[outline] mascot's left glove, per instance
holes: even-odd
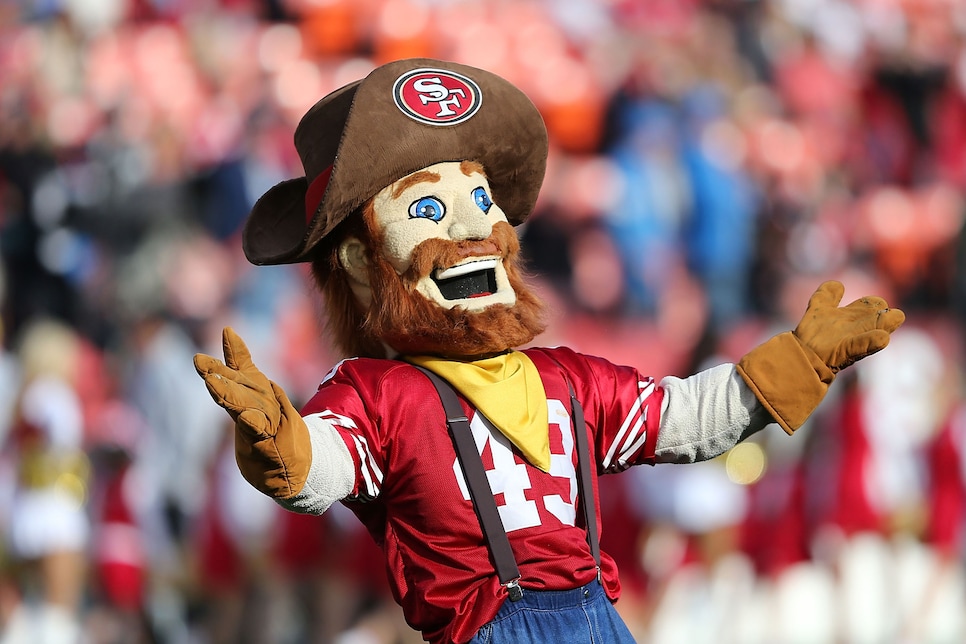
[[[226,327],[223,332],[224,363],[217,359],[203,354],[195,354],[194,365],[215,402],[227,411],[235,423],[235,446],[236,460],[243,477],[257,489],[274,499],[289,499],[302,492],[311,466],[311,446],[308,428],[282,389],[268,378],[253,364],[250,353],[242,339],[230,328]]]
[[[844,293],[844,285],[834,280],[823,283],[810,298],[806,312],[794,331],[777,335],[751,351],[738,362],[737,370],[762,404],[789,435],[799,428],[821,401],[838,371],[886,347],[892,333],[902,325],[906,317],[900,309],[891,309],[883,298],[872,296],[863,297],[844,307],[838,306]]]

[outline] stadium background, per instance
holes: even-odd
[[[317,98],[388,60],[417,55],[451,59],[501,73],[528,93],[546,118],[552,146],[547,178],[535,214],[521,232],[528,261],[554,316],[542,343],[566,344],[660,376],[681,375],[738,356],[771,333],[794,326],[813,288],[829,277],[846,283],[846,301],[874,291],[906,311],[908,320],[887,351],[846,372],[812,420],[791,439],[774,427],[714,462],[686,467],[641,468],[603,481],[604,545],[622,564],[624,595],[618,607],[642,642],[954,643],[966,640],[963,532],[966,503],[966,392],[963,381],[966,299],[966,5],[955,0],[27,0],[0,4],[0,255],[3,346],[0,355],[0,643],[77,641],[91,642],[408,642],[414,640],[386,593],[377,553],[351,517],[337,510],[320,519],[286,514],[246,486],[234,467],[229,422],[209,399],[190,362],[196,350],[218,355],[221,328],[230,323],[249,342],[258,365],[303,401],[334,361],[319,329],[319,307],[301,266],[253,268],[241,256],[238,230],[253,200],[278,180],[302,174],[291,136],[298,119]]]

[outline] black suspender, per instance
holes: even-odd
[[[568,378],[567,382],[571,401],[571,410],[576,448],[578,452],[578,495],[584,510],[585,523],[587,528],[587,539],[598,570],[598,578],[600,573],[600,557],[599,540],[596,519],[596,498],[593,490],[589,448],[583,409]]]
[[[413,365],[428,377],[438,392],[447,417],[447,422],[468,487],[473,504],[481,524],[501,584],[506,587],[510,600],[517,601],[523,597],[523,589],[519,586],[520,574],[488,482],[479,453],[474,442],[468,420],[451,385],[441,377],[422,367]],[[582,408],[568,379],[576,449],[578,453],[578,489],[587,529],[587,539],[599,573],[600,569],[600,554],[596,521],[595,498],[593,493],[588,444]]]

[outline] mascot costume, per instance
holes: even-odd
[[[615,561],[598,549],[598,477],[644,463],[687,463],[715,457],[771,422],[793,433],[819,404],[837,371],[885,347],[905,316],[878,297],[866,297],[839,308],[844,286],[830,281],[817,288],[797,329],[771,338],[735,363],[721,365],[685,378],[652,379],[634,369],[565,348],[526,348],[543,329],[541,303],[522,279],[516,230],[533,209],[544,175],[549,142],[542,118],[528,98],[509,82],[486,71],[444,61],[417,59],[391,62],[324,97],[303,116],[294,137],[306,176],[279,183],[257,201],[244,228],[243,243],[247,258],[256,265],[308,262],[325,302],[331,339],[348,357],[333,368],[301,411],[295,409],[284,391],[256,368],[243,341],[229,327],[224,330],[224,362],[199,353],[194,362],[212,397],[234,419],[237,466],[252,485],[291,511],[320,514],[337,501],[349,506],[384,552],[391,588],[408,621],[428,642],[513,641],[621,642],[634,640],[612,606],[620,589]]]

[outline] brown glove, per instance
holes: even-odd
[[[752,350],[739,361],[737,370],[762,404],[789,435],[799,428],[821,401],[838,371],[886,347],[891,335],[906,319],[900,309],[890,309],[883,298],[871,296],[863,297],[844,307],[837,307],[844,293],[844,286],[836,281],[829,281],[822,284],[810,298],[806,312],[795,331],[779,334]]]
[[[243,477],[256,488],[272,498],[287,499],[299,493],[305,484],[311,464],[311,445],[308,430],[303,420],[282,389],[256,368],[244,342],[231,328],[226,327],[223,332],[224,362],[203,354],[195,354],[194,365],[215,402],[228,411],[235,423],[235,442],[236,460]]]

